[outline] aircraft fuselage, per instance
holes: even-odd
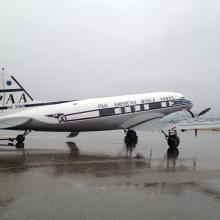
[[[91,99],[67,102],[65,103],[26,108],[26,109],[16,113],[11,114],[5,117],[28,117],[32,119],[31,121],[13,129],[24,130],[29,129],[39,131],[51,131],[70,132],[93,131],[124,129],[129,129],[152,120],[161,118],[167,115],[179,111],[192,109],[192,102],[186,100],[182,94],[169,92],[160,92],[158,93],[150,93],[133,95],[112,97]]]

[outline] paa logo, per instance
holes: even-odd
[[[15,99],[13,95],[14,94],[10,94],[7,99],[6,104],[10,104],[21,103],[27,103],[27,99],[24,93],[22,93],[21,96],[18,96],[18,100]],[[0,96],[0,100],[2,100],[2,98],[4,97]]]

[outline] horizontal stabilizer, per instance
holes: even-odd
[[[25,124],[29,122],[30,120],[31,122],[31,119],[26,117],[20,117],[18,118],[14,117],[10,117],[12,118],[8,118],[0,119],[0,129],[4,129],[17,127]]]

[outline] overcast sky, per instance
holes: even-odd
[[[194,103],[196,111],[211,106],[213,109],[209,116],[220,116],[220,0],[186,0],[182,1],[173,0],[81,0],[0,0],[0,65],[6,68],[7,72],[14,75],[36,100],[54,100],[73,99],[108,96],[160,91],[173,91],[182,93]]]

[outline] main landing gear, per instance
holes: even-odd
[[[179,146],[180,142],[180,140],[178,136],[177,137],[177,133],[176,130],[170,130],[168,134],[166,134],[163,130],[162,133],[164,134],[168,144],[170,148],[177,148]],[[124,139],[125,143],[136,143],[137,145],[138,139],[137,133],[133,130],[124,130],[124,131],[126,135]]]
[[[124,130],[124,131],[126,135],[124,139],[124,142],[127,144],[132,144],[130,143],[137,144],[138,140],[138,137],[135,131],[133,130]]]
[[[168,136],[163,130],[162,132],[165,136],[166,139],[169,146],[169,149],[167,151],[167,156],[170,157],[176,157],[174,158],[178,157],[179,153],[178,147],[180,143],[180,140],[178,136],[177,135],[177,131],[172,129],[173,130],[169,130]]]

